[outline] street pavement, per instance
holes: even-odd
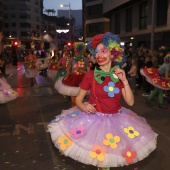
[[[97,170],[97,168],[93,166],[80,163],[61,154],[54,146],[51,140],[49,132],[47,130],[47,126],[52,119],[63,110],[67,109],[71,107],[71,101],[64,102],[63,96],[59,94],[54,88],[54,81],[47,77],[41,75],[37,76],[35,85],[31,88],[29,79],[25,78],[23,63],[19,61],[18,66],[13,66],[9,63],[6,67],[6,71],[8,75],[7,81],[19,94],[18,98],[5,104],[0,104],[0,170],[77,170]],[[128,166],[115,168],[111,168],[111,170],[170,170],[170,105],[168,109],[159,109],[157,99],[154,100],[152,106],[148,106],[145,101],[146,98],[141,96],[142,92],[141,90],[137,90],[135,97],[135,104],[131,107],[126,105],[122,98],[122,106],[129,108],[141,116],[144,117],[156,133],[158,133],[158,141],[156,150],[143,160],[137,163]],[[164,99],[166,104],[167,102],[166,97]]]

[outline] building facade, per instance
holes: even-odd
[[[41,40],[42,38],[42,31],[41,26],[43,10],[43,0],[9,0],[3,1],[5,0],[0,0],[1,7],[0,10],[2,10],[0,22],[1,22],[1,30],[3,31],[4,39],[5,44],[10,44],[14,40],[18,40],[21,44],[29,39],[30,40]]]
[[[137,47],[144,46],[148,48],[152,48],[156,49],[162,45],[166,46],[170,46],[170,0],[137,0],[139,1],[133,0],[109,0],[111,1],[105,0],[84,0],[83,15],[84,13],[84,27],[85,25],[84,32],[85,40],[88,39],[96,34],[105,32],[109,31],[115,34],[118,34],[123,42],[132,44],[132,46]],[[102,22],[101,19],[102,19],[108,22]]]

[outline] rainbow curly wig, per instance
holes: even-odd
[[[94,57],[96,54],[96,52],[95,51],[98,44],[101,43],[105,46],[105,48],[109,49],[114,57],[114,59],[113,59],[115,64],[122,65],[124,64],[126,59],[125,60],[124,50],[120,45],[120,40],[118,36],[119,35],[113,35],[112,33],[108,32],[104,33],[106,34],[99,34],[93,37],[91,41],[90,39],[89,42],[88,41],[87,46],[89,50],[92,54]]]
[[[74,42],[73,46],[76,53],[83,54],[85,52],[86,48],[86,46],[84,42]]]
[[[168,52],[164,58],[164,63],[169,64],[170,62],[170,52]]]

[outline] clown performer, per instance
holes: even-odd
[[[99,65],[99,67],[86,73],[80,85],[80,89],[75,101],[76,102],[76,106],[70,109],[66,110],[49,124],[48,129],[51,134],[52,140],[57,148],[65,155],[85,164],[90,164],[99,168],[97,170],[108,170],[112,167],[118,167],[135,163],[144,159],[156,148],[157,139],[157,135],[147,123],[145,119],[139,116],[131,110],[121,106],[120,100],[122,95],[127,104],[131,106],[134,104],[134,97],[127,80],[124,70],[117,65],[111,68],[112,60],[124,56],[124,52],[120,45],[120,40],[118,36],[108,32],[107,33],[94,36],[93,39],[88,42],[88,48],[94,55]],[[89,102],[83,102],[83,100],[88,91],[90,90]]]
[[[144,77],[145,75],[146,81],[147,81],[154,86],[154,89],[148,97],[147,96],[146,102],[150,105],[153,98],[158,94],[159,106],[159,108],[165,109],[169,108],[164,104],[163,103],[163,94],[164,90],[170,90],[170,52],[168,52],[165,57],[164,60],[164,62],[158,69],[154,68],[144,68],[140,70],[141,73]]]
[[[8,102],[17,98],[18,97],[18,93],[12,89],[10,85],[9,85],[4,77],[0,78],[0,104],[2,104]]]
[[[77,96],[79,89],[79,84],[82,80],[86,72],[88,72],[90,69],[88,59],[83,56],[83,54],[85,51],[86,47],[84,43],[82,42],[76,42],[73,44],[74,52],[74,57],[70,58],[69,62],[67,66],[67,70],[66,75],[65,77],[56,81],[55,86],[54,84],[55,89],[57,89],[59,93],[67,96],[71,96],[72,106],[75,106],[75,97]]]
[[[37,59],[35,55],[32,55],[32,50],[29,50],[28,53],[28,55],[24,58],[25,62],[24,61],[25,71],[25,76],[28,78],[30,78],[31,84],[32,87],[34,84],[35,77],[38,76],[38,67],[36,61],[37,63]]]

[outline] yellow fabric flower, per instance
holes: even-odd
[[[130,126],[128,128],[124,128],[124,132],[127,133],[129,138],[133,138],[137,136],[139,136],[139,132],[134,130],[134,127]]]
[[[148,68],[147,70],[149,74],[153,74],[153,73],[151,68]]]
[[[105,158],[104,155],[107,151],[108,150],[104,147],[98,146],[99,145],[94,145],[92,151],[90,153],[90,157],[94,159],[95,158],[97,158],[99,162],[100,160],[101,162],[104,161]]]
[[[104,145],[109,146],[113,149],[116,149],[117,147],[117,143],[120,142],[120,137],[118,136],[114,136],[110,133],[107,133],[106,136],[106,140],[103,141],[103,143]]]
[[[72,142],[69,137],[71,135],[67,135],[65,136],[59,137],[58,139],[58,143],[60,143],[60,149],[62,150],[66,150],[68,146],[69,148],[72,144]]]

